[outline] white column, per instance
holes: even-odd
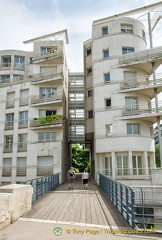
[[[111,153],[112,163],[112,179],[116,179],[116,164],[117,166],[116,161],[115,152],[113,152]]]
[[[142,165],[142,166],[144,169],[143,174],[144,172],[147,176],[149,173],[148,168],[148,164],[147,151],[144,151],[143,157],[144,155],[144,161]]]
[[[129,174],[132,175],[133,174],[133,170],[132,157],[132,151],[129,151],[128,156],[128,164]]]

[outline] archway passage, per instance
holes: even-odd
[[[76,173],[80,173],[84,171],[84,169],[87,169],[88,172],[90,172],[90,168],[89,151],[86,151],[84,148],[84,144],[72,144],[72,165]]]

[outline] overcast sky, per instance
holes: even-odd
[[[159,2],[155,0],[115,0],[111,1],[107,0],[0,0],[0,50],[9,49],[16,49],[28,51],[32,51],[33,46],[32,44],[24,45],[23,41],[60,30],[67,29],[69,37],[69,45],[66,46],[67,54],[68,66],[71,72],[78,71],[83,71],[83,57],[82,59],[83,42],[91,37],[91,32],[92,22],[95,20],[141,7],[154,3]],[[162,41],[161,32],[162,31],[157,31],[155,46],[160,45]],[[159,22],[158,30],[160,29],[160,24]]]

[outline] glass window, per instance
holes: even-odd
[[[14,67],[20,68],[24,68],[25,64],[24,66],[25,61],[25,57],[17,56],[15,56],[14,59]]]
[[[111,106],[111,99],[106,99],[106,108],[110,108]]]
[[[141,156],[132,156],[133,171],[133,174],[136,175],[141,175],[143,171],[142,166],[142,160]]]
[[[87,56],[91,55],[91,48],[90,48],[86,50],[87,52]]]
[[[53,47],[41,47],[41,55],[44,55],[52,53],[57,52],[57,46]]]
[[[91,75],[92,73],[92,68],[88,68],[90,69],[87,69],[87,75]]]
[[[6,126],[13,126],[14,120],[14,113],[10,113],[12,114],[6,114]]]
[[[28,112],[26,111],[22,112],[20,112],[20,116],[19,123],[20,125],[27,124],[28,124]]]
[[[11,135],[7,136],[5,136],[5,144],[4,148],[7,150],[8,148],[8,150],[12,150],[13,142],[13,136]]]
[[[39,117],[44,117],[54,115],[56,115],[57,111],[55,110],[39,110]]]
[[[55,96],[57,96],[57,88],[40,88],[40,98],[49,98]]]
[[[123,55],[126,54],[134,52],[134,48],[122,48],[122,53]]]
[[[17,81],[23,80],[23,76],[21,75],[13,75],[13,80],[14,82]]]
[[[139,124],[127,124],[127,134],[139,134]]]
[[[18,148],[21,149],[26,149],[27,145],[27,134],[19,134],[18,137]]]
[[[104,58],[109,58],[109,50],[104,50],[103,52]]]
[[[0,78],[0,83],[9,83],[10,81],[10,75],[1,75]]]
[[[93,92],[91,88],[89,91],[88,89],[88,97],[89,97],[93,96]]]
[[[133,31],[133,25],[126,25],[122,24],[121,27],[121,32],[124,33],[132,33]]]
[[[126,156],[117,156],[117,174],[120,175],[127,175],[128,173],[128,157]]]
[[[104,79],[105,83],[110,83],[110,74],[108,73],[106,74],[104,74]]]
[[[11,56],[3,56],[2,59],[2,67],[11,67]]]
[[[38,133],[38,141],[41,142],[47,142],[56,141],[56,133]]]
[[[111,176],[112,174],[112,158],[110,157],[105,157],[105,175]]]
[[[108,33],[108,27],[104,27],[103,29],[102,27],[102,35],[107,35]]]
[[[126,97],[125,99],[126,111],[129,111],[138,110],[137,98]]]
[[[88,112],[88,119],[94,118],[93,117],[93,110],[89,111]]]

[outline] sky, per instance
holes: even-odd
[[[33,51],[33,43],[26,45],[22,43],[24,41],[47,34],[67,29],[69,38],[69,44],[65,45],[68,65],[70,72],[83,71],[83,42],[91,38],[92,21],[99,19],[145,6],[160,1],[152,0],[115,0],[111,1],[105,0],[0,0],[0,50],[11,49],[17,49],[27,51]],[[162,32],[160,28],[162,29],[162,19],[157,27],[154,38],[155,46],[160,46],[162,39]]]

